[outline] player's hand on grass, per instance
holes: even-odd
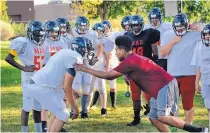
[[[72,120],[77,119],[79,114],[79,110],[77,106],[75,109],[74,107],[74,114],[72,118]]]
[[[175,36],[172,40],[174,44],[179,43],[177,42],[181,41],[182,37],[180,36]]]
[[[25,72],[33,72],[35,69],[35,65],[31,65],[29,66],[25,66],[23,70]]]
[[[200,94],[201,92],[201,88],[199,83],[195,83],[195,88],[196,92]]]

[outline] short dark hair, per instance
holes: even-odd
[[[115,40],[115,43],[118,48],[123,49],[128,52],[132,50],[132,40],[129,36],[123,35],[122,36],[118,36]]]

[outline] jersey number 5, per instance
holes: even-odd
[[[36,71],[40,69],[41,67],[42,69],[43,59],[44,61],[44,56],[34,56],[34,61],[35,69]]]
[[[133,48],[132,49],[133,53],[135,53],[142,56],[143,54],[143,47],[136,47],[138,48],[135,47]]]

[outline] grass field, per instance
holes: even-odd
[[[147,117],[142,119],[143,128],[137,127],[126,127],[126,123],[131,121],[133,116],[132,109],[132,102],[130,98],[125,98],[124,94],[126,90],[126,86],[121,77],[118,81],[118,85],[117,87],[118,91],[117,100],[117,104],[118,108],[113,110],[110,106],[110,98],[108,94],[108,113],[106,117],[102,117],[98,114],[100,114],[100,107],[98,104],[98,108],[94,110],[91,110],[90,114],[90,118],[83,120],[79,118],[75,120],[69,120],[68,125],[65,125],[65,128],[70,132],[158,132],[151,124]],[[3,60],[7,54],[8,50],[9,42],[2,42],[1,45],[1,132],[20,132],[20,116],[22,104],[22,94],[20,86],[21,81],[20,76],[20,71],[12,67]],[[204,107],[203,102],[201,95],[196,94],[195,101],[195,118],[194,125],[208,126],[208,116],[207,111]],[[29,131],[35,131],[32,118],[32,115],[30,115],[29,126]],[[183,118],[183,110],[180,103],[180,117]],[[182,131],[181,129],[177,131]]]

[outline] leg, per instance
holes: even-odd
[[[22,109],[21,116],[21,131],[24,132],[28,132],[28,122],[29,112],[27,112]]]
[[[51,118],[48,122],[48,131],[60,131],[62,127],[64,122],[67,122],[69,115],[68,110],[63,99],[60,95],[58,89],[55,89],[47,87],[40,86],[37,84],[33,84],[31,85],[33,89],[32,89],[31,93],[35,95],[34,96],[35,100],[36,100],[41,103],[42,107],[43,106],[49,111],[53,114],[56,116]],[[40,90],[46,91],[46,93],[44,94],[39,94],[43,92]],[[60,120],[57,120],[58,119]],[[61,121],[63,122],[60,122]]]
[[[135,84],[131,79],[130,81],[130,85],[132,96],[133,104],[134,116],[134,120],[126,125],[131,126],[135,126],[139,124],[141,125],[140,120],[141,103],[141,96],[140,98],[141,94],[141,91]]]
[[[46,132],[47,128],[47,123],[48,115],[48,111],[46,110],[42,110],[41,113],[42,129],[43,130],[41,131]]]
[[[191,124],[193,123],[194,117],[194,107],[193,107],[189,110],[184,110],[185,120],[186,123]]]
[[[77,72],[73,82],[72,87],[73,91],[79,94],[80,94],[80,89],[82,84],[82,80],[83,72]],[[70,104],[70,110],[71,110],[69,114],[70,114],[70,117],[72,117],[74,113],[74,110],[72,106]],[[76,99],[78,98],[74,97],[76,101]]]
[[[82,99],[81,103],[82,105],[82,109],[81,118],[88,118],[88,106],[86,105],[90,104],[87,102],[89,102],[88,100],[90,89],[90,87],[92,79],[92,75],[91,75],[88,73],[84,73],[82,77]]]
[[[195,91],[195,76],[185,76],[187,77],[182,77],[178,79],[180,87],[179,90],[180,88],[180,93],[182,97],[182,102],[184,110],[185,118],[185,122],[189,124],[192,124],[193,123],[194,115],[194,107],[193,107]]]
[[[110,89],[110,93],[111,103],[113,108],[116,108],[116,79],[114,80],[109,81]]]
[[[158,120],[156,119],[150,119],[151,123],[156,127],[159,132],[170,132],[170,128],[169,130],[168,125],[164,124]]]
[[[93,95],[93,91],[95,87],[96,77],[92,76],[92,80],[90,86],[89,95],[87,105],[88,110],[89,109],[92,101]]]
[[[33,110],[33,117],[34,119],[36,132],[42,132],[42,128],[41,117],[41,111],[39,111]]]
[[[104,116],[107,114],[107,109],[106,111],[107,103],[107,97],[106,84],[106,80],[98,78],[96,80],[97,83],[97,87],[100,94],[101,102],[101,115]]]
[[[36,132],[42,132],[42,128],[41,117],[41,110],[42,108],[40,103],[35,99],[33,101],[34,105],[33,114],[33,120],[34,118]]]
[[[165,124],[182,129],[186,131],[193,132],[200,132],[204,129],[202,128],[193,126],[186,123],[181,119],[177,117],[176,117],[178,110],[178,93],[179,95],[178,86],[175,79],[167,85],[161,89],[158,93],[157,99],[152,98],[150,103],[151,105],[150,118],[154,118],[158,117],[158,119],[161,123]],[[157,113],[152,110],[157,109]],[[163,125],[161,131],[167,131],[163,129]],[[159,130],[160,130],[158,125],[156,125],[158,129]],[[172,116],[169,115],[174,115]],[[153,117],[154,116],[156,117]]]
[[[28,96],[26,92],[27,92],[28,87],[27,83],[28,85],[28,82],[22,82],[21,87],[22,85],[22,90],[23,96],[22,101],[23,99],[23,107],[21,113],[21,131],[24,132],[28,132],[28,125],[29,113],[33,108],[33,99],[29,97]]]
[[[143,106],[145,110],[144,115],[147,116],[149,114],[150,110],[149,102],[151,98],[151,96],[150,95],[145,93],[142,91],[142,93],[144,97],[144,101],[146,105],[143,105]]]
[[[47,123],[47,128],[48,126],[47,131],[48,132],[50,132],[52,124],[56,117],[52,114],[50,118]]]
[[[97,90],[94,92],[93,101],[91,107],[94,106],[96,106],[97,102],[98,102],[99,98],[100,95],[98,91]]]
[[[64,125],[64,122],[61,120],[57,118],[55,118],[52,124],[49,132],[60,132],[60,131]]]

